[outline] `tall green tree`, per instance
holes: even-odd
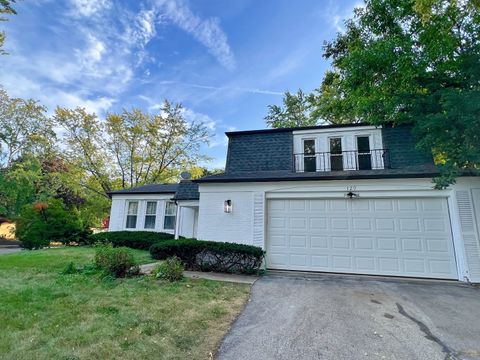
[[[13,161],[29,154],[34,153],[44,157],[53,148],[56,137],[51,123],[46,115],[46,108],[35,101],[31,99],[12,98],[0,87],[0,169],[4,169],[10,167]]]
[[[181,170],[192,167],[205,158],[199,151],[202,144],[208,143],[210,135],[205,125],[201,123],[189,123],[184,119],[182,107],[165,101],[158,114],[145,113],[138,109],[108,114],[105,121],[100,121],[96,115],[87,113],[84,109],[78,108],[73,110],[57,108],[54,117],[54,122],[64,130],[64,139],[67,150],[65,153],[70,162],[77,164],[90,175],[89,180],[94,180],[99,185],[98,189],[86,182],[82,185],[106,196],[109,191],[120,188],[127,188],[149,183],[176,180]]]
[[[480,166],[480,12],[478,1],[454,0],[367,0],[364,7],[356,8],[354,17],[345,23],[346,31],[324,45],[324,56],[332,61],[333,69],[326,74],[316,97],[314,114],[332,122],[358,121],[379,125],[388,123],[399,124],[413,124],[419,148],[432,152],[443,173],[436,181],[437,187],[442,188],[453,182],[460,171],[478,170]]]
[[[459,173],[480,170],[480,65],[480,0],[366,0],[364,6],[355,9],[353,18],[345,22],[346,30],[324,46],[324,57],[332,61],[332,70],[327,71],[319,88],[311,94],[302,94],[302,98],[308,99],[308,117],[301,117],[298,123],[287,108],[300,109],[303,102],[290,94],[284,98],[284,107],[270,106],[266,124],[273,127],[297,126],[324,121],[330,123],[351,123],[362,122],[376,125],[389,124],[413,124],[418,148],[432,154],[441,171],[441,176],[435,179],[437,188],[443,188],[454,182]],[[288,107],[288,101],[294,104]]]
[[[0,22],[5,21],[8,19],[3,16],[5,15],[9,15],[16,14],[16,12],[14,8],[13,7],[13,3],[15,3],[15,0],[0,0]],[[6,54],[6,52],[2,49],[5,42],[6,36],[4,31],[0,31],[0,55]]]
[[[275,105],[268,105],[268,113],[265,119],[268,126],[274,128],[287,128],[318,125],[318,118],[312,114],[312,104],[315,98],[313,94],[305,94],[302,90],[298,90],[297,93],[293,93],[286,91],[283,98],[283,106]]]

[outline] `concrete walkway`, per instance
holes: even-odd
[[[378,279],[374,278],[322,276],[313,278],[281,276],[264,276],[253,285],[251,298],[243,312],[234,324],[221,345],[217,357],[222,360],[239,359],[245,360],[320,359],[407,359],[411,360],[480,359],[480,289],[460,283]]]
[[[0,247],[0,255],[13,253],[18,252],[22,250],[20,247],[13,247],[10,246],[6,247]]]
[[[204,279],[218,281],[228,282],[249,284],[253,284],[259,277],[256,276],[244,275],[229,274],[210,272],[184,271],[183,275],[187,278],[196,279]],[[158,262],[155,263],[147,264],[140,266],[140,273],[144,274],[148,274],[160,263]]]

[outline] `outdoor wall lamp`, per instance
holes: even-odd
[[[360,196],[359,195],[358,193],[355,193],[351,191],[347,193],[346,192],[345,197],[346,197],[350,199],[356,198]]]
[[[224,212],[227,213],[231,213],[232,211],[232,201],[230,200],[225,200],[224,203]]]

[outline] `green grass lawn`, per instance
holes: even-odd
[[[82,274],[62,275],[62,271],[70,261],[82,266],[91,262],[95,251],[91,248],[59,248],[46,250],[28,251],[0,256],[0,358],[5,359],[139,359],[147,358],[166,359],[208,359],[247,299],[249,292],[249,285],[216,282],[204,280],[185,280],[174,284],[160,283],[146,276],[134,278],[115,280],[104,278],[97,274],[89,275]],[[132,250],[139,263],[152,262],[148,252],[139,250]]]

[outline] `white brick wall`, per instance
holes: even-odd
[[[198,238],[202,240],[221,241],[232,242],[253,245],[253,192],[249,191],[236,192],[228,191],[226,192],[202,193],[201,198],[199,211],[198,234]],[[224,213],[224,200],[232,200],[232,213]]]

